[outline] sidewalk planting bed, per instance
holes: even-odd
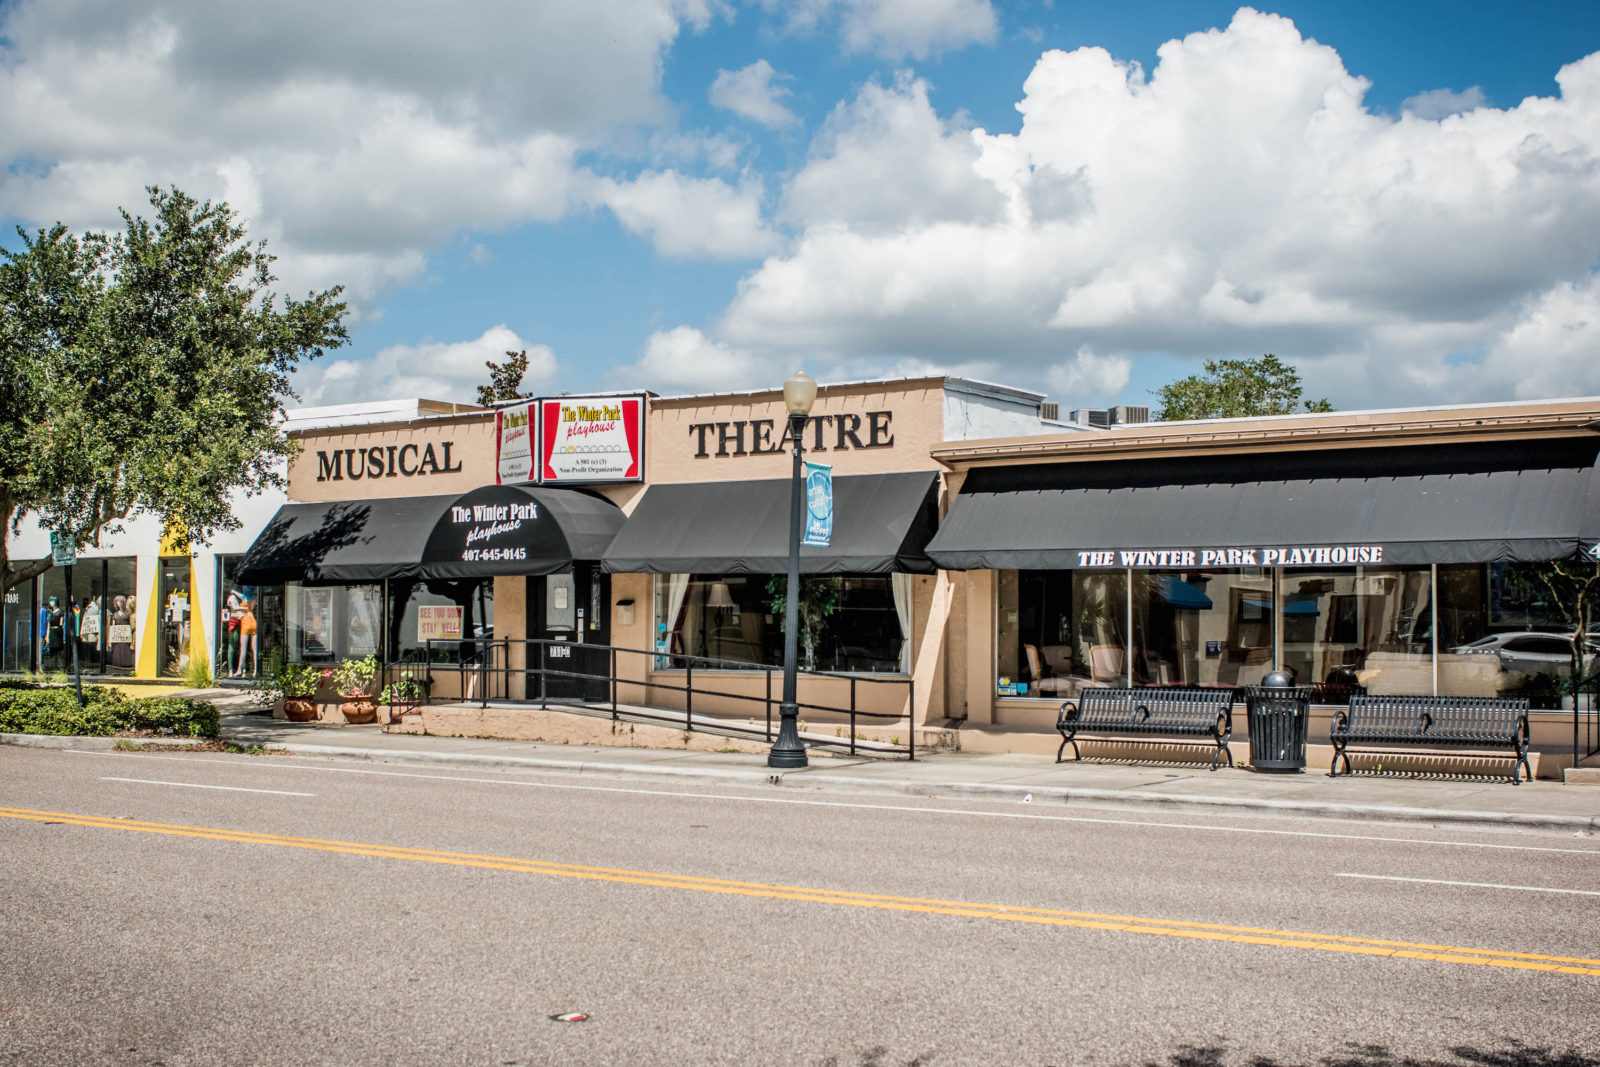
[[[0,732],[10,733],[99,736],[153,734],[199,737],[217,737],[220,713],[210,702],[167,696],[131,698],[108,686],[84,686],[82,707],[72,687],[9,682],[0,685]]]

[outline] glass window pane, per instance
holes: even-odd
[[[1232,686],[1255,683],[1272,665],[1274,632],[1272,577],[1260,568],[1155,572],[1135,571],[1132,679],[1135,685]]]
[[[47,673],[63,672],[70,669],[70,650],[67,642],[70,596],[66,586],[65,569],[60,567],[51,567],[40,576],[41,596],[38,608],[35,633],[39,648],[39,668]]]
[[[218,628],[215,671],[217,675],[237,678],[258,676],[266,671],[274,652],[283,649],[285,631],[284,606],[284,587],[280,585],[253,586],[241,583],[237,576],[243,561],[243,555],[218,556],[219,624]]]
[[[111,674],[132,675],[137,661],[135,614],[137,605],[137,566],[134,558],[113,558],[106,561],[107,574],[105,608],[102,617],[106,655],[106,671]]]
[[[1438,568],[1440,619],[1439,692],[1444,695],[1523,697],[1535,709],[1554,710],[1572,707],[1572,679],[1576,669],[1584,679],[1594,676],[1596,661],[1593,647],[1574,645],[1573,637],[1585,614],[1593,618],[1600,603],[1583,603],[1584,579],[1594,572],[1591,564],[1513,563],[1442,565]]]
[[[1000,695],[1071,697],[1087,687],[1125,686],[1128,663],[1127,620],[1127,579],[1124,571],[1001,571],[998,577],[998,623],[996,692]]]
[[[80,559],[73,568],[73,586],[72,608],[75,618],[74,630],[78,646],[78,669],[84,673],[101,673],[103,669],[102,648],[105,626],[105,561],[101,559]]]
[[[696,667],[733,669],[782,665],[785,577],[780,575],[664,575],[656,581],[655,622],[658,652],[657,669],[685,666],[684,656],[704,658],[715,663],[696,663]],[[802,576],[800,595],[799,663],[803,669],[845,672],[899,672],[905,639],[900,615],[909,616],[909,602],[897,606],[894,580],[883,575]],[[910,597],[910,584],[902,583],[901,598]]]
[[[389,582],[389,647],[394,650],[393,659],[402,662],[422,662],[431,646],[433,663],[473,662],[478,655],[473,638],[493,638],[494,622],[493,579],[428,580],[394,579]]]
[[[3,631],[0,635],[0,670],[21,672],[34,670],[34,637],[37,625],[35,614],[35,581],[29,580],[6,591],[3,600]]]
[[[1370,693],[1428,695],[1433,692],[1431,571],[1427,567],[1363,568],[1322,570],[1284,569],[1280,589],[1284,665],[1295,671],[1297,680],[1305,684],[1364,685]]]

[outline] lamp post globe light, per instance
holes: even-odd
[[[808,758],[798,735],[797,681],[799,554],[803,517],[803,433],[817,393],[817,383],[801,369],[796,371],[783,385],[783,395],[788,414],[788,435],[792,443],[793,462],[790,495],[790,515],[785,606],[783,682],[780,708],[780,730],[767,758],[769,767],[784,769],[802,768],[808,765]]]

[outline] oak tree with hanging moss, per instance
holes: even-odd
[[[284,485],[281,464],[294,450],[281,425],[294,367],[348,341],[339,286],[298,300],[277,295],[265,242],[249,242],[243,221],[226,203],[194,200],[177,189],[148,188],[153,218],[122,212],[122,232],[75,234],[59,223],[31,234],[19,229],[20,246],[0,249],[0,465],[0,519],[10,533],[29,515],[85,546],[129,518],[147,514],[203,543],[213,532],[238,528],[230,498]],[[0,592],[48,570],[50,560],[12,562],[0,537]]]

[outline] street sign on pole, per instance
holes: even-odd
[[[52,560],[55,566],[65,567],[75,564],[75,541],[65,533],[58,531],[52,531],[50,537]]]

